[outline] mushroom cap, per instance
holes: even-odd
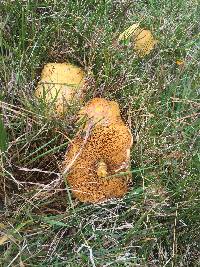
[[[97,122],[90,127],[89,123],[86,130],[86,134],[80,133],[73,139],[66,153],[65,159],[63,163],[63,173],[67,169],[68,171],[66,177],[67,180],[75,197],[76,197],[83,202],[90,202],[94,203],[104,201],[111,198],[121,197],[128,191],[128,184],[131,176],[129,171],[130,165],[130,149],[132,145],[132,136],[130,130],[123,122],[120,116],[118,104],[113,101],[108,101],[104,99],[96,98],[88,102],[89,103],[80,112],[86,112],[89,118],[92,112],[92,118],[97,118],[101,115],[106,123]],[[102,104],[106,104],[108,108],[110,104],[110,111],[114,107],[112,117],[110,113],[106,114],[102,108],[102,115],[99,108]],[[93,108],[98,107],[98,112],[95,114]]]
[[[139,23],[136,23],[132,25],[122,33],[120,35],[118,39],[118,41],[130,39],[132,38],[134,43],[134,49],[136,52],[140,57],[145,57],[143,56],[148,55],[157,43],[157,42],[154,38],[150,30],[147,30],[139,27]]]
[[[151,31],[143,29],[138,29],[135,34],[134,39],[134,48],[137,53],[140,57],[144,57],[144,56],[149,54],[154,47],[157,42],[154,38],[151,32]]]
[[[42,98],[48,103],[55,105],[55,112],[58,114],[62,114],[66,109],[66,104],[70,104],[71,100],[81,100],[82,96],[83,96],[85,87],[84,88],[85,82],[85,75],[84,71],[80,68],[76,66],[69,63],[49,63],[44,66],[41,74],[41,78],[36,89],[35,94],[36,98]]]
[[[88,123],[96,124],[107,125],[114,123],[118,121],[122,122],[121,121],[120,111],[118,103],[114,101],[109,101],[103,98],[95,98],[91,100],[79,111],[79,116],[82,117],[86,117],[88,121]]]

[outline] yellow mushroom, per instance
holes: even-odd
[[[156,39],[155,41],[151,32],[152,31],[142,29],[139,29],[135,37],[134,38],[134,48],[136,52],[140,57],[145,57],[143,56],[148,55],[157,43]]]
[[[86,82],[85,81],[85,75],[84,71],[80,68],[74,65],[67,63],[49,63],[44,66],[41,74],[41,78],[36,89],[35,94],[36,98],[41,98],[47,103],[51,105],[53,110],[58,114],[63,114],[66,110],[68,105],[72,102],[76,100],[80,102],[84,95]]]
[[[138,56],[143,57],[146,55],[148,55],[157,43],[157,42],[154,38],[150,30],[146,30],[139,27],[139,23],[137,23],[132,25],[122,33],[120,35],[118,39],[118,41],[120,41],[130,39],[133,41],[133,45],[134,49],[138,55]]]
[[[87,117],[87,122],[82,131],[78,133],[76,137],[72,141],[66,153],[64,162],[63,163],[63,173],[73,193],[73,195],[83,202],[90,202],[94,203],[104,201],[111,198],[121,197],[128,191],[128,185],[131,175],[129,170],[130,166],[130,149],[132,145],[132,136],[130,130],[124,123],[121,118],[118,103],[114,101],[109,101],[102,98],[94,98],[85,105],[81,110],[79,115]]]

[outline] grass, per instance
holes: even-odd
[[[200,7],[198,1],[101,1],[23,1],[1,1],[1,15],[0,56],[1,60],[0,77],[1,89],[0,94],[1,106],[0,129],[1,163],[0,178],[0,260],[1,266],[169,266],[199,266],[199,215],[200,211],[199,186],[199,149],[198,145],[199,123],[199,51],[200,38],[199,31],[199,21]],[[129,122],[135,140],[132,155],[133,184],[125,198],[96,205],[80,203],[71,196],[70,190],[63,182],[59,169],[68,143],[78,130],[75,124],[77,106],[68,112],[65,119],[53,119],[42,104],[35,101],[34,92],[43,65],[48,62],[63,62],[67,60],[80,66],[88,73],[93,73],[87,99],[98,96],[119,101],[123,119]],[[152,53],[142,59],[136,56],[131,47],[114,45],[119,34],[132,24],[139,21],[144,28],[151,30],[159,43]],[[182,60],[185,64],[177,65],[176,60]]]

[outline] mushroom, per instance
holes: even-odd
[[[41,78],[36,89],[35,94],[36,98],[41,98],[47,103],[53,106],[56,114],[63,114],[66,110],[68,105],[77,100],[81,101],[83,97],[85,89],[85,75],[84,71],[80,68],[76,66],[69,63],[49,63],[44,66],[42,71]]]
[[[150,30],[147,30],[139,27],[139,23],[136,23],[132,25],[122,33],[120,35],[118,39],[118,41],[126,40],[131,39],[133,42],[133,47],[135,51],[138,55],[139,57],[143,57],[146,55],[148,55],[157,43],[157,42],[154,38]]]
[[[90,101],[80,110],[79,115],[87,119],[85,126],[75,137],[72,141],[67,150],[63,164],[63,173],[72,191],[74,196],[83,202],[88,202],[95,203],[104,201],[113,198],[121,197],[127,192],[129,183],[131,176],[130,169],[130,149],[132,145],[132,136],[130,130],[121,119],[119,106],[117,102],[113,101],[109,101],[103,98],[95,98]]]
[[[136,36],[135,34],[134,41],[134,48],[136,52],[140,57],[145,57],[143,56],[148,55],[157,43],[156,39],[155,41],[152,34],[150,30],[141,29],[137,29]]]

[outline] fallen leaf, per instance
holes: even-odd
[[[182,60],[178,60],[177,59],[176,64],[180,66],[184,65],[184,61]]]
[[[118,40],[119,41],[126,40],[136,33],[136,32],[139,28],[139,23],[136,23],[132,25],[122,33],[119,35]]]

